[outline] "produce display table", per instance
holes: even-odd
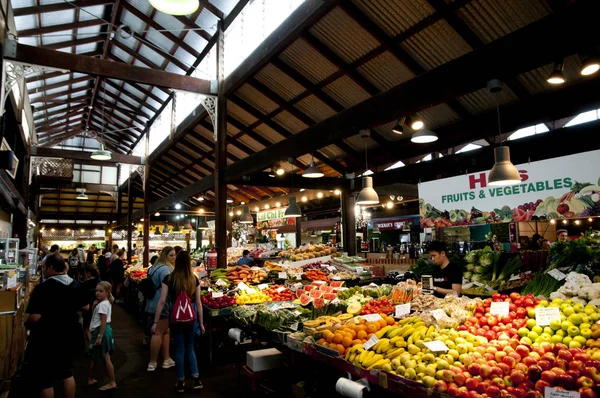
[[[219,321],[229,317],[232,312],[232,307],[217,309],[208,308],[207,306],[203,305],[203,310],[206,332],[208,334],[209,342],[209,363],[213,365],[213,357],[214,335],[217,330],[215,327],[215,323]],[[223,321],[218,323],[224,323]]]

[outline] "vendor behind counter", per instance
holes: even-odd
[[[239,266],[246,265],[251,267],[256,265],[256,263],[249,255],[250,252],[248,250],[244,250],[242,254],[242,257],[237,261],[237,265]]]

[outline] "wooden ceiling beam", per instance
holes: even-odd
[[[74,10],[78,7],[89,7],[106,5],[114,3],[110,0],[76,0],[65,3],[59,3],[26,7],[13,8],[13,13],[15,17],[28,15],[39,14],[62,11]]]
[[[53,100],[66,95],[69,95],[92,90],[92,86],[86,85],[88,86],[81,87],[74,89],[66,90],[53,94],[49,95],[45,95],[35,98],[31,98],[31,102],[32,104],[44,102]]]
[[[106,101],[100,100],[101,101],[97,101],[98,106],[110,109],[113,111],[117,111],[131,118],[142,117],[146,119],[149,119],[149,117],[143,113],[139,111],[135,111],[130,109],[126,109],[117,105],[117,104]]]
[[[119,94],[123,95],[138,103],[140,107],[144,106],[149,109],[153,112],[157,112],[159,110],[158,109],[146,102],[141,98],[137,97],[129,92],[108,79],[104,79],[104,84],[109,86],[115,89],[119,92]]]
[[[72,111],[80,110],[85,108],[89,105],[83,104],[71,107],[69,105],[67,108],[54,111],[34,116],[34,122],[35,126],[45,123],[53,122],[61,119],[59,118],[50,119],[53,116],[60,115],[64,113],[68,113]]]
[[[42,130],[48,128],[53,128],[57,125],[55,123],[59,121],[71,119],[74,116],[78,116],[82,114],[82,113],[86,111],[85,106],[70,111],[62,117],[53,119],[46,122],[40,123],[36,125],[35,124],[35,129],[38,130]]]
[[[77,39],[50,44],[41,46],[41,47],[53,50],[57,50],[66,48],[75,47],[80,45],[84,45],[102,42],[106,39],[104,36],[99,35],[97,36],[92,36],[85,38],[81,39]]]
[[[83,104],[88,107],[89,102],[89,98],[81,97],[81,99],[77,98],[72,100],[56,100],[47,102],[41,106],[32,106],[34,112],[40,112],[57,107],[63,105],[68,105]],[[59,111],[63,112],[68,108],[64,108]],[[54,112],[56,111],[51,111]]]
[[[82,77],[67,80],[58,82],[53,84],[45,85],[29,90],[28,91],[30,97],[38,93],[44,93],[48,91],[68,85],[71,85],[89,81],[95,78],[91,76],[80,76]]]
[[[100,92],[101,96],[98,98],[100,98],[108,103],[107,99],[103,96],[105,96],[114,100],[115,100],[115,105],[121,105],[135,112],[142,112],[145,116],[143,117],[148,118],[152,118],[149,114],[145,112],[141,109],[137,109],[132,105],[125,101],[121,101],[120,98],[109,91],[104,91]],[[136,120],[143,125],[147,123],[143,120],[139,119],[139,117],[136,117]]]
[[[153,43],[147,44],[150,42],[142,36],[136,32],[133,32],[133,37],[137,39],[141,43],[157,54],[173,64],[183,71],[186,72],[190,67],[168,52],[164,50],[157,45]],[[157,69],[163,69],[162,67]]]
[[[84,28],[107,25],[106,21],[98,19],[92,19],[85,21],[70,22],[65,24],[61,24],[48,26],[37,28],[23,30],[18,32],[18,37],[29,37],[53,33],[72,30],[82,28]]]

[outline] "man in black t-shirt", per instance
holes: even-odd
[[[26,311],[29,315],[24,325],[30,330],[25,357],[25,361],[28,367],[31,385],[35,385],[35,390],[39,392],[41,397],[53,397],[53,381],[62,380],[64,387],[64,397],[73,397],[75,393],[75,384],[72,373],[73,359],[78,347],[83,347],[83,336],[79,322],[78,311],[87,307],[86,298],[78,282],[66,275],[66,263],[59,253],[55,253],[47,256],[42,270],[46,280],[32,291]]]
[[[460,295],[462,286],[462,279],[463,271],[461,266],[450,262],[447,256],[447,251],[446,244],[440,241],[432,241],[428,247],[432,260],[439,268],[433,272],[433,276],[434,294],[438,297],[444,297],[448,294],[454,292]]]

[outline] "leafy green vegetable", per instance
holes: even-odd
[[[436,269],[436,265],[431,261],[423,258],[419,258],[414,264],[410,266],[409,270],[413,272],[418,276],[427,275],[432,275],[433,271]]]

